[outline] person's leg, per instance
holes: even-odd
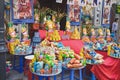
[[[117,34],[117,41],[119,44],[120,40],[120,31],[118,29]]]
[[[114,42],[115,40],[115,32],[112,32],[112,38]]]
[[[118,41],[118,31],[115,32],[116,42]]]
[[[114,30],[113,35],[114,33],[113,40],[115,43],[116,41],[116,36],[117,38],[116,33]]]

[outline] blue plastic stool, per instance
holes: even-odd
[[[82,73],[82,69],[68,69],[63,67],[62,71],[62,75],[61,80],[67,79],[65,80],[67,80],[68,77],[69,79],[70,80],[75,80],[73,79],[78,80],[83,80]],[[65,70],[70,70],[70,75],[65,77],[63,76],[65,76],[64,73]],[[75,77],[74,74],[75,70],[79,70],[79,78]]]
[[[19,56],[17,55],[14,55],[14,56],[13,69],[16,70],[20,73],[21,73],[25,70],[23,70],[24,62],[24,56],[22,55]],[[19,58],[19,63],[20,64],[16,65],[16,57],[18,56]]]
[[[96,80],[96,78],[94,74],[92,73],[90,74],[92,74],[91,78],[92,80]]]
[[[50,80],[49,77],[46,77],[39,76],[39,80],[43,80],[45,78],[46,80]],[[56,77],[57,76],[54,76],[54,80],[57,80]]]
[[[53,76],[40,76],[37,75],[39,79],[40,80],[44,80],[42,79],[47,80],[51,80],[49,78]],[[57,80],[56,75],[52,77],[55,79],[53,80]],[[34,74],[32,74],[32,80],[34,80]]]

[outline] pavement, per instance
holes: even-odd
[[[14,70],[12,70],[7,73],[6,74],[6,80],[28,80],[27,76],[26,76],[22,73],[20,73]]]
[[[14,70],[10,70],[10,71],[6,73],[6,80],[28,80],[28,77],[30,76],[28,76],[23,73],[19,73],[18,71]],[[7,54],[6,57],[8,59],[5,59],[11,61],[12,64],[13,62],[13,55]],[[64,76],[65,77],[66,76],[70,76],[70,70],[66,70]],[[57,76],[57,80],[61,80],[61,74],[60,74],[58,75]],[[79,77],[79,75],[78,71],[75,71],[75,76],[78,77]],[[16,61],[18,64],[19,60],[18,62],[19,58],[17,59],[16,57]],[[91,80],[89,79],[85,79],[85,78],[82,80]],[[67,79],[63,79],[66,80],[71,80],[69,78]],[[52,76],[50,80],[53,80],[53,78]]]

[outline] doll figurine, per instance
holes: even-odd
[[[39,22],[40,21],[39,16],[39,10],[38,9],[34,9],[34,13],[35,11],[34,15],[35,23],[33,24],[33,28],[34,30],[38,30],[40,25]]]
[[[9,41],[7,45],[8,45],[8,48],[11,54],[14,54],[15,50],[15,48],[20,42],[18,38],[17,40],[17,34],[16,36],[15,28],[14,28],[12,23],[8,23],[9,28],[8,31]]]
[[[52,16],[52,21],[55,22],[56,22],[55,16],[53,14]]]
[[[86,43],[89,43],[90,41],[89,37],[87,35],[87,29],[85,28],[83,28],[83,34],[82,41]]]
[[[99,43],[104,43],[104,38],[102,29],[100,28],[98,31],[99,35],[98,40]]]
[[[48,16],[46,22],[45,21],[46,29],[49,31],[47,32],[52,32],[55,26],[54,23],[50,18],[50,16]]]
[[[110,31],[111,30],[107,29],[107,37],[106,38],[107,42],[111,42],[112,40],[111,36],[110,35]]]
[[[14,28],[12,23],[8,23],[9,29],[8,30],[9,40],[10,42],[15,41],[15,40],[17,36],[15,30],[15,28]]]
[[[92,28],[91,31],[91,40],[94,44],[95,43],[97,42],[95,32],[94,28]]]
[[[48,16],[48,21],[47,19],[45,25],[46,23],[46,29],[50,32],[52,32],[54,27],[54,23],[50,20],[50,16]]]
[[[53,29],[57,30],[56,29],[56,25],[55,24],[56,20],[54,15],[52,15],[52,19]]]
[[[35,9],[35,16],[34,14],[35,19],[35,23],[39,23],[39,13],[38,9]]]
[[[66,30],[69,32],[71,28],[70,23],[70,22],[67,17],[66,26]]]
[[[78,30],[77,25],[72,33],[71,38],[72,39],[80,39],[80,32]]]
[[[22,37],[23,44],[27,45],[28,47],[30,44],[30,39],[27,38],[29,38],[28,31],[25,25],[26,24],[22,24],[22,31],[23,39]]]

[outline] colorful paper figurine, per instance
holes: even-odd
[[[29,46],[31,41],[29,38],[28,32],[27,28],[25,24],[22,24],[22,34],[23,36],[22,41],[24,44]]]

